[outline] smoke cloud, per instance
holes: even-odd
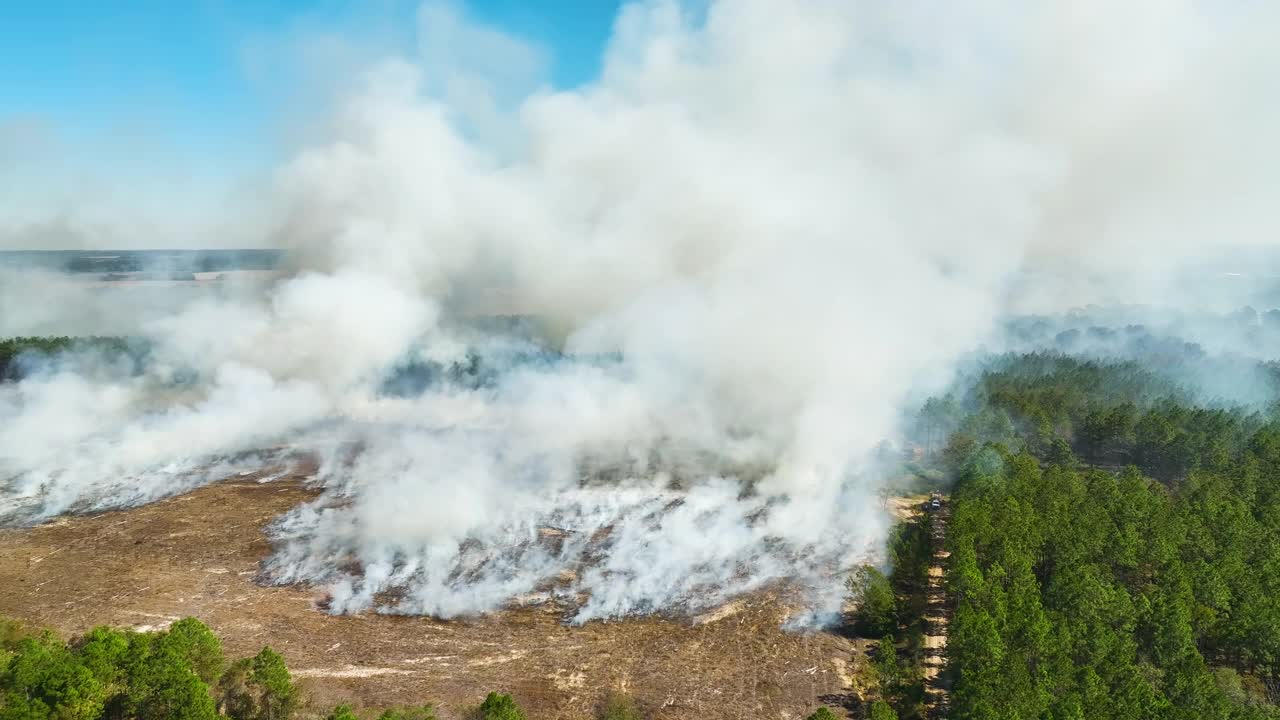
[[[721,0],[695,6],[660,1],[629,4],[619,15],[599,81],[571,91],[538,88],[523,67],[541,62],[539,49],[470,22],[457,8],[429,3],[419,14],[421,48],[373,64],[335,106],[328,139],[301,150],[277,172],[263,238],[290,250],[292,274],[267,290],[189,297],[129,314],[134,330],[154,343],[146,370],[126,377],[51,369],[0,389],[0,465],[5,505],[14,519],[139,503],[208,481],[241,451],[283,445],[319,454],[321,497],[280,519],[268,571],[279,582],[318,582],[332,589],[334,611],[382,610],[450,616],[493,609],[519,596],[570,599],[576,620],[704,606],[783,578],[807,589],[806,604],[819,614],[839,606],[838,571],[875,554],[888,524],[874,495],[881,478],[867,451],[895,433],[907,397],[945,384],[961,355],[1000,336],[1002,316],[1092,303],[1199,303],[1181,291],[1201,261],[1232,249],[1273,247],[1280,224],[1268,200],[1280,154],[1278,96],[1263,91],[1280,64],[1272,37],[1280,6],[1251,2],[990,2]],[[417,393],[387,393],[386,379],[409,367],[461,368],[477,356],[494,374],[481,383],[437,379]],[[537,338],[484,331],[467,317],[486,303],[537,317]],[[48,307],[20,307],[5,275],[1,317],[32,332],[55,321]]]

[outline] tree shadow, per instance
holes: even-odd
[[[847,718],[861,718],[865,716],[867,710],[866,705],[856,693],[846,693],[828,694],[819,696],[819,701],[825,705],[833,707],[838,707],[844,710]]]

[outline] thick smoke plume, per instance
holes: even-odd
[[[334,610],[384,609],[452,615],[492,609],[515,597],[541,593],[574,599],[578,619],[705,605],[776,579],[799,580],[817,610],[831,609],[840,589],[832,574],[874,551],[887,525],[874,495],[879,476],[866,451],[894,433],[906,397],[945,383],[958,356],[996,338],[1001,316],[1095,302],[1184,303],[1188,268],[1227,249],[1274,245],[1280,225],[1270,198],[1280,157],[1280,96],[1265,92],[1280,65],[1274,34],[1280,5],[1252,2],[891,2],[876,0],[728,0],[692,7],[673,2],[632,3],[620,13],[599,81],[574,91],[535,90],[511,65],[539,55],[515,39],[472,25],[454,8],[429,4],[419,13],[421,49],[370,66],[335,108],[327,140],[302,150],[278,172],[266,238],[289,249],[293,274],[269,289],[189,297],[129,313],[152,346],[146,371],[127,376],[49,370],[0,391],[0,454],[10,515],[27,518],[142,502],[206,481],[246,450],[284,445],[320,454],[322,497],[281,519],[269,570],[280,581],[316,581],[332,587]],[[54,324],[49,304],[29,303],[33,287],[75,294],[63,281],[24,285],[7,275],[0,286],[4,324],[30,333]],[[415,393],[387,392],[387,380],[410,367],[464,367],[476,356],[495,370],[486,382],[434,381]],[[479,330],[467,315],[484,310],[537,316],[537,340]]]

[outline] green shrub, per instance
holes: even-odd
[[[882,700],[877,700],[871,705],[870,712],[870,720],[898,720],[898,716],[895,710],[889,704]]]
[[[286,720],[294,715],[299,703],[299,697],[283,658],[269,647],[264,647],[255,657],[242,659],[232,664],[223,675],[219,683],[219,692],[223,712],[236,720]]]
[[[897,599],[888,578],[876,568],[868,565],[860,567],[846,582],[850,602],[855,608],[852,618],[854,630],[867,637],[872,637],[894,632],[897,628]]]
[[[349,704],[341,704],[336,707],[326,716],[326,720],[359,720]]]
[[[479,720],[526,720],[525,714],[517,705],[511,695],[491,692],[480,706],[477,713]]]

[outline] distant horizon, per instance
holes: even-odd
[[[64,250],[45,249],[33,250],[0,250],[0,267],[15,271],[48,271],[90,276],[119,275],[155,272],[182,273],[243,271],[276,271],[282,263],[287,251],[271,248],[231,248],[225,249],[157,249],[135,250],[98,249]]]

